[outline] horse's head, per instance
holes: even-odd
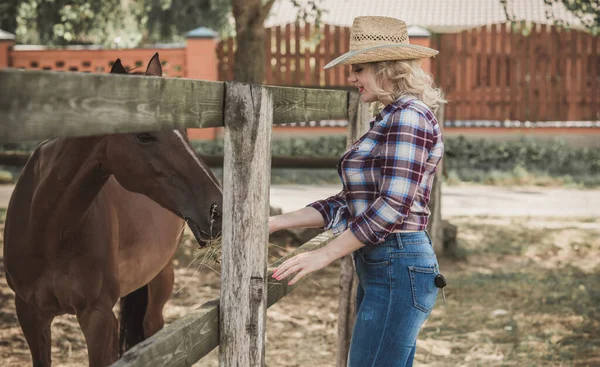
[[[220,234],[223,203],[223,198],[221,186],[206,164],[195,154],[190,145],[185,131],[171,130],[165,131],[113,135],[109,137],[106,150],[108,169],[122,186],[131,191],[143,194],[177,215],[184,218],[200,244],[205,245],[207,240],[215,238]],[[152,57],[145,72],[140,74],[152,76],[162,76],[162,68],[157,53]],[[112,68],[110,73],[129,74],[118,58]]]

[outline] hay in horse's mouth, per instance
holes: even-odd
[[[200,247],[205,247],[210,243],[211,239],[203,237],[203,233],[199,226],[193,221],[189,218],[184,218],[184,219],[194,236]]]

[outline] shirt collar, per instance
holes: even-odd
[[[402,108],[409,102],[417,98],[412,95],[408,94],[404,94],[384,107],[375,117],[375,123],[382,120],[395,111]]]

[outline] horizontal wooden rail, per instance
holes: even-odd
[[[115,363],[113,367],[179,366],[189,367],[206,355],[218,345],[219,337],[218,329],[219,323],[219,298],[208,302],[167,326],[152,337],[140,343],[124,354],[122,358]],[[329,243],[334,237],[329,231],[317,236],[291,253],[273,263],[269,269],[268,308],[303,283],[304,279],[291,286],[287,286],[287,279],[280,283],[271,277],[273,270],[287,259],[300,253],[317,249]]]
[[[47,71],[26,71],[15,69],[2,69],[0,73],[0,142],[36,141],[54,137],[98,135],[182,128],[199,128],[223,126],[224,83],[208,81],[174,78],[165,78],[131,75],[119,75],[84,73],[71,73]],[[273,124],[317,120],[340,119],[347,118],[347,91],[278,87],[267,87],[273,91]]]

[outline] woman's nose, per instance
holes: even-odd
[[[350,83],[352,83],[356,81],[356,79],[354,75],[352,74],[354,73],[350,73],[348,76],[347,81]]]

